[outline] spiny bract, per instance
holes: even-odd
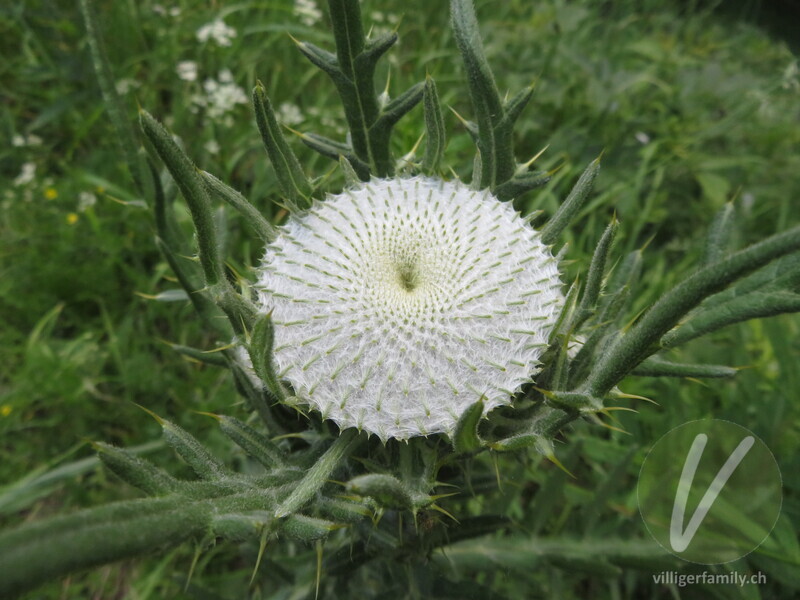
[[[308,212],[290,218],[267,250],[258,279],[260,309],[272,312],[275,329],[274,359],[278,375],[292,385],[298,398],[343,427],[355,426],[385,439],[400,439],[442,432],[451,433],[464,410],[483,396],[486,411],[508,402],[535,371],[563,302],[557,262],[535,232],[508,204],[499,201],[487,191],[476,192],[461,183],[418,177],[376,180],[315,203]]]

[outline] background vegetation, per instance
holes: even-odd
[[[176,343],[211,349],[219,343],[202,331],[154,245],[151,216],[134,196],[95,82],[83,27],[74,3],[31,0],[0,7],[0,128],[5,141],[0,150],[0,525],[137,494],[97,467],[87,439],[139,448],[166,465],[178,462],[160,446],[160,428],[134,402],[174,421],[209,443],[230,462],[241,461],[200,410],[244,414],[228,372],[186,361],[169,347]],[[520,208],[553,211],[585,165],[603,151],[603,169],[594,196],[568,237],[568,279],[586,268],[593,247],[614,211],[622,221],[616,255],[645,246],[645,290],[634,309],[644,308],[696,262],[706,226],[723,203],[733,201],[739,211],[742,244],[800,221],[800,69],[786,43],[732,14],[694,3],[509,0],[477,3],[488,54],[502,91],[536,81],[537,91],[518,128],[517,148],[528,158],[548,146],[536,166],[557,171],[549,184],[522,201]],[[800,591],[800,476],[800,382],[797,317],[782,317],[738,326],[686,348],[678,357],[746,367],[732,382],[629,379],[624,391],[655,399],[659,405],[635,404],[640,413],[619,416],[621,433],[582,423],[566,432],[558,453],[573,479],[537,455],[500,456],[496,467],[502,486],[512,491],[505,506],[472,506],[462,498],[452,509],[509,514],[538,543],[506,551],[491,543],[468,557],[485,570],[479,581],[502,597],[792,598]],[[299,55],[287,33],[329,48],[327,17],[313,12],[313,2],[157,3],[101,2],[98,8],[119,88],[127,90],[131,119],[137,101],[170,126],[199,165],[237,188],[277,221],[284,215],[272,202],[277,189],[245,98],[259,77],[288,126],[341,138],[345,127],[331,83]],[[784,511],[771,539],[745,561],[718,568],[767,573],[767,585],[740,588],[655,586],[648,572],[618,566],[610,572],[558,561],[546,544],[575,544],[586,549],[602,537],[649,541],[636,507],[635,478],[648,448],[668,429],[691,419],[721,417],[750,428],[772,449],[784,475]],[[194,552],[190,547],[140,562],[119,564],[46,586],[30,598],[224,598],[249,580],[253,558],[230,543],[204,553],[184,591]],[[468,118],[471,112],[444,2],[364,0],[365,21],[378,29],[400,28],[401,41],[385,68],[389,95],[432,73],[444,104]],[[240,217],[230,214],[226,242],[230,264],[246,277],[263,252]],[[447,164],[468,179],[473,148],[457,118],[449,112]],[[407,154],[424,129],[419,107],[395,134],[395,156]],[[331,187],[341,185],[333,164],[294,143],[308,174],[331,177]],[[219,18],[235,33],[201,40],[200,29]],[[288,566],[272,556],[276,590]],[[678,562],[670,566],[691,574],[703,568]]]

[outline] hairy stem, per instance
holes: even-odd
[[[191,537],[201,535],[209,525],[211,512],[208,504],[198,502],[192,503],[180,498],[159,498],[123,502],[80,511],[74,514],[28,524],[2,533],[0,539],[0,597],[9,598],[35,587],[49,579],[65,575],[71,572],[176,546]]]

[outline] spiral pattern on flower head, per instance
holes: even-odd
[[[536,232],[506,203],[499,201],[487,191],[476,192],[461,183],[418,177],[414,178],[376,180],[315,203],[308,212],[290,218],[268,249],[258,274],[259,305],[264,312],[271,311],[275,330],[274,363],[279,376],[291,384],[298,398],[341,427],[355,426],[388,440],[452,431],[462,412],[483,396],[485,411],[510,402],[512,395],[531,379],[563,303],[557,263]]]

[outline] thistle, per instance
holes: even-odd
[[[469,190],[464,184],[429,178],[402,178],[372,181],[323,200],[282,228],[277,239],[269,246],[258,276],[259,305],[271,313],[275,332],[274,358],[277,375],[289,381],[297,396],[343,428],[356,427],[378,435],[383,441],[444,432],[452,434],[459,418],[470,405],[483,398],[484,412],[510,403],[512,397],[535,372],[563,302],[556,262],[538,236],[511,208],[488,193]]]
[[[257,549],[252,582],[256,582],[264,552],[296,552],[292,539],[313,544],[304,563],[315,577],[293,577],[286,594],[307,595],[325,578],[332,590],[343,595],[375,586],[364,564],[396,577],[400,567],[417,574],[423,598],[435,593],[434,575],[446,582],[452,569],[470,573],[469,563],[428,561],[437,548],[449,557],[458,543],[515,527],[504,515],[470,515],[465,493],[494,494],[494,472],[480,462],[489,452],[536,451],[560,465],[552,441],[571,423],[580,419],[602,424],[626,376],[731,377],[736,370],[723,365],[673,364],[658,353],[738,321],[800,310],[800,229],[795,228],[734,252],[730,206],[720,211],[708,235],[704,263],[635,320],[627,312],[641,272],[641,251],[615,258],[612,244],[620,226],[614,217],[598,241],[587,274],[563,293],[558,260],[549,250],[583,206],[599,170],[599,159],[588,166],[558,210],[536,232],[511,203],[546,182],[550,175],[517,163],[512,131],[533,93],[529,87],[503,100],[483,51],[471,0],[451,0],[452,29],[465,69],[475,121],[461,120],[477,147],[470,185],[444,173],[446,134],[436,85],[430,76],[389,101],[377,95],[374,77],[377,62],[398,40],[396,33],[366,38],[357,0],[328,0],[336,52],[298,41],[298,50],[329,76],[341,99],[350,134],[344,141],[313,133],[298,133],[301,142],[339,164],[347,187],[327,195],[322,182],[307,175],[284,135],[262,83],[253,90],[255,121],[275,172],[289,221],[277,228],[238,192],[194,165],[167,130],[146,111],[139,113],[145,155],[117,97],[88,0],[81,1],[99,80],[137,190],[153,206],[158,244],[201,318],[222,344],[214,354],[175,345],[175,350],[231,372],[257,423],[213,414],[224,434],[262,467],[258,472],[235,473],[186,431],[157,416],[166,440],[197,475],[194,481],[181,481],[129,451],[99,443],[95,446],[105,467],[152,498],[114,504],[12,529],[0,537],[0,595],[29,589],[45,578],[191,541],[200,552],[220,537],[247,543]],[[267,248],[252,281],[238,280],[224,265],[212,205],[221,201],[244,216]],[[663,560],[660,551],[637,542],[609,544],[608,563],[576,548],[538,546],[535,553],[574,570]],[[196,232],[197,264],[180,259],[184,245],[173,224],[172,199],[157,175],[159,162],[165,166],[190,209]],[[421,102],[425,128],[424,156],[409,155],[399,164],[389,151],[392,128]],[[526,548],[528,534],[516,532],[502,541]],[[474,466],[482,465],[482,478],[471,477]]]

